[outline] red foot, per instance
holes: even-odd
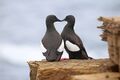
[[[69,60],[69,58],[62,58],[61,61],[64,60]]]

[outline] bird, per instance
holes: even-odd
[[[43,54],[46,58],[46,60],[51,62],[55,61],[59,61],[60,60],[64,50],[64,42],[61,36],[57,31],[55,28],[54,23],[55,22],[60,21],[62,20],[60,20],[54,15],[48,15],[46,18],[46,32],[44,36],[41,41],[41,50]]]
[[[64,41],[65,50],[66,50],[69,56],[69,59],[93,59],[90,57],[88,57],[88,55],[82,41],[79,36],[75,33],[74,28],[75,22],[75,18],[73,15],[69,15],[65,17],[66,18],[61,21],[67,21],[67,23],[64,28],[61,34],[62,37]]]

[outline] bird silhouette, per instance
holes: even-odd
[[[63,53],[64,47],[64,40],[63,42],[62,38],[55,28],[54,23],[54,22],[59,21],[61,21],[54,15],[49,15],[48,17],[47,15],[46,22],[46,27],[47,29],[45,34],[41,42],[42,42],[41,45],[41,49],[43,54],[46,58],[47,61],[59,61]]]
[[[75,18],[73,15],[70,15],[66,16],[67,17],[63,20],[61,21],[67,21],[67,23],[64,28],[61,34],[62,37],[64,41],[65,49],[69,55],[69,59],[93,59],[90,57],[88,57],[88,55],[82,41],[78,35],[76,34],[74,30]]]

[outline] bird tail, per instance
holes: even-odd
[[[89,59],[93,59],[93,58],[88,56],[87,52],[84,47],[82,52],[83,56],[85,56],[85,58]]]

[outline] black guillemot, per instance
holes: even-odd
[[[44,56],[45,56],[47,61],[59,61],[62,55],[64,48],[64,40],[63,42],[62,38],[55,28],[54,23],[54,22],[61,21],[54,15],[49,15],[48,17],[47,15],[46,21],[46,25],[47,29],[45,34],[41,42],[42,42],[41,47],[42,52]]]
[[[66,16],[67,17],[63,20],[61,21],[67,21],[67,23],[64,28],[61,34],[62,37],[64,41],[65,49],[67,52],[69,56],[69,59],[93,59],[90,57],[88,57],[87,53],[84,46],[82,41],[78,35],[76,34],[74,30],[75,18],[73,15],[70,15]]]

